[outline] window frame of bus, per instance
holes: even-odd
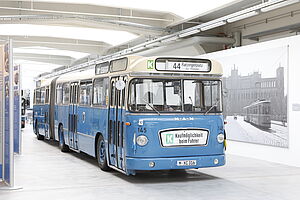
[[[155,69],[158,71],[176,72],[196,72],[207,73],[211,72],[212,68],[212,64],[211,60],[207,59],[193,58],[180,58],[182,59],[178,58],[166,57],[161,57],[156,59],[155,58]],[[167,70],[157,69],[157,65],[156,63],[160,61],[161,60],[165,61],[164,62],[168,61],[179,62],[186,62],[201,61],[205,61],[209,66],[209,70],[205,71],[194,71],[178,70]]]
[[[107,74],[110,70],[110,62],[107,61],[107,62],[100,63],[95,65],[95,75]],[[98,72],[97,72],[99,68],[99,71],[101,71],[101,68],[105,67],[106,65],[107,67],[107,71],[99,73],[101,72],[98,73]]]
[[[56,94],[55,101],[57,105],[62,105],[63,99],[63,90],[62,89],[63,83],[58,83],[56,86]],[[58,101],[58,97],[57,93],[58,95],[58,90],[61,90],[61,97],[59,103]]]
[[[93,95],[92,97],[93,89],[93,79],[87,79],[83,80],[80,80],[79,85],[79,92],[78,96],[79,94],[78,98],[79,96],[78,101],[78,105],[84,107],[91,107],[92,103],[92,101]],[[87,83],[90,82],[92,86],[92,89],[90,93],[90,103],[88,104],[82,104],[81,101],[81,90],[83,83],[87,86]]]
[[[33,104],[36,104],[36,99],[35,95],[36,93],[36,89],[34,89],[33,100]]]
[[[40,88],[41,86],[41,80],[37,80],[39,81],[36,81],[36,88]]]
[[[41,92],[40,90],[41,95],[40,98],[40,103],[41,105],[45,104],[46,91],[46,87],[45,86],[40,88]],[[44,95],[42,99],[42,92],[43,94],[44,92],[43,96]]]
[[[165,80],[180,80],[181,84],[184,80],[192,80],[211,81],[219,81],[220,83],[220,111],[213,112],[218,114],[223,113],[224,106],[223,105],[223,101],[224,101],[222,93],[223,85],[222,79],[197,79],[189,78],[169,79],[164,79],[158,78],[156,79]],[[130,99],[131,86],[131,82],[135,80],[136,79],[154,79],[152,78],[134,78],[130,80],[128,84],[128,90],[127,95],[128,93],[127,100],[127,107],[129,112],[134,113],[155,113],[155,110],[151,111],[134,111],[130,109],[129,101]],[[207,112],[208,111],[186,111],[183,110],[175,112],[173,111],[159,111],[159,112],[164,114],[164,113],[168,114],[169,113],[179,114],[180,113],[199,113],[203,114]],[[182,89],[182,94],[181,99],[184,99],[184,86]]]
[[[46,86],[45,89],[45,104],[49,104],[50,100],[49,102],[50,99],[49,97],[50,93],[50,89],[49,86]]]
[[[78,92],[79,91],[75,91],[75,95],[72,95],[71,97],[71,87],[72,83],[78,83],[76,82],[71,82],[70,85],[70,102],[69,100],[70,104],[77,105],[78,103]],[[78,88],[76,89],[78,90]],[[73,92],[72,94],[74,94]]]
[[[70,82],[64,82],[62,85],[62,100],[61,104],[63,105],[67,105],[70,104]],[[68,87],[65,87],[69,89],[68,96],[68,100],[66,103],[64,99],[65,98],[65,94],[64,91],[65,85],[68,85]]]
[[[92,103],[93,107],[101,107],[106,108],[108,107],[108,103],[106,102],[106,98],[105,100],[105,104],[94,103],[94,91],[95,81],[100,80],[102,80],[104,82],[106,78],[107,83],[106,92],[110,93],[108,92],[109,90],[109,78],[107,77],[98,77],[100,78],[95,78],[93,79],[92,88]],[[109,95],[108,93],[108,97],[109,99]]]
[[[128,65],[128,58],[126,57],[122,57],[124,58],[120,58],[115,60],[110,61],[109,67],[109,71],[111,72],[115,72],[124,71],[127,69]],[[116,70],[113,69],[113,64],[119,62],[117,61],[122,61],[125,60],[125,67],[120,69]]]
[[[35,93],[35,104],[37,105],[41,104],[41,100],[40,102],[41,96],[41,88],[36,88]],[[38,99],[38,95],[39,93],[39,97]]]

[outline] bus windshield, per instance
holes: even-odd
[[[222,111],[221,92],[221,81],[217,80],[185,80],[181,79],[177,80],[155,79],[134,79],[130,82],[129,97],[129,110],[135,112],[193,112],[214,113]]]

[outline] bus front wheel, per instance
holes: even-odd
[[[99,166],[101,170],[106,171],[110,171],[110,169],[107,163],[106,150],[105,146],[105,142],[102,135],[100,135],[97,141],[97,149],[96,147],[97,152],[96,153],[97,157],[98,165]]]
[[[69,148],[65,143],[63,130],[63,126],[61,126],[63,125],[59,126],[59,132],[58,130],[59,136],[59,149],[63,152],[68,152],[69,150]]]

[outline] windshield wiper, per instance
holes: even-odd
[[[208,114],[213,108],[217,106],[220,100],[221,99],[218,99],[215,104],[210,107],[206,112],[204,115]]]
[[[153,112],[154,110],[159,116],[160,114],[160,112],[153,106],[145,100],[146,99],[141,98],[151,109],[152,107]]]

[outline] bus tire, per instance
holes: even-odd
[[[61,151],[62,152],[67,152],[69,151],[69,147],[65,144],[63,130],[63,126],[61,125],[60,124],[58,132],[59,134],[59,148]]]
[[[98,166],[99,166],[101,170],[105,171],[109,171],[112,169],[110,168],[109,167],[107,163],[106,150],[105,146],[105,142],[102,135],[101,134],[98,138],[97,142],[96,155],[97,160],[98,164]]]
[[[36,119],[33,123],[33,130],[34,134],[37,134],[37,121]]]
[[[38,140],[44,140],[44,136],[39,134],[38,122],[36,119],[35,125],[35,129],[36,135]]]

